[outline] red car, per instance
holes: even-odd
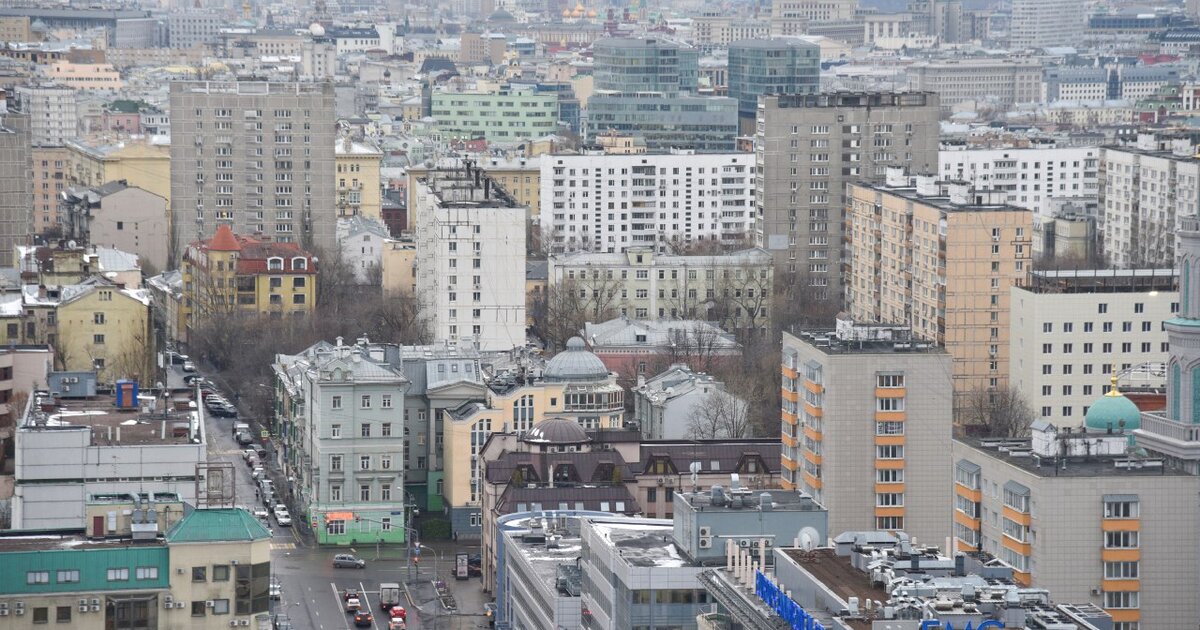
[[[391,607],[388,612],[390,618],[394,620],[398,619],[402,621],[406,621],[406,611],[404,607],[398,604]]]
[[[356,627],[373,627],[373,618],[369,611],[361,610],[354,615],[354,623]]]

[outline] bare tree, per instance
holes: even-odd
[[[1032,408],[1021,392],[1010,385],[998,388],[976,389],[970,392],[963,412],[966,425],[988,437],[1028,437],[1034,416]]]
[[[748,404],[725,391],[714,388],[692,407],[692,417],[688,427],[688,434],[691,439],[738,439],[752,436],[752,427],[747,414]]]
[[[768,322],[768,313],[771,307],[773,289],[771,273],[766,266],[743,265],[721,270],[717,283],[716,298],[710,317],[719,322],[725,330],[735,331],[741,339],[765,329]]]
[[[579,277],[571,278],[547,286],[540,296],[535,296],[532,307],[534,333],[552,349],[564,347],[568,339],[579,334],[585,323],[606,321],[615,317],[620,282],[610,276],[611,270],[583,270]]]

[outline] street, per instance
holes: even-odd
[[[408,613],[408,629],[463,630],[489,627],[482,606],[491,598],[483,593],[479,577],[457,582],[450,576],[456,553],[478,553],[478,546],[456,546],[449,542],[427,542],[419,562],[406,569],[406,550],[402,548],[365,546],[354,548],[315,548],[301,532],[302,523],[298,512],[289,505],[296,526],[282,528],[271,517],[269,528],[272,532],[272,571],[282,587],[282,598],[272,603],[272,614],[286,614],[295,630],[349,629],[353,627],[353,616],[345,612],[342,591],[347,588],[357,589],[362,596],[362,605],[374,615],[372,630],[387,630],[387,619],[381,615],[378,596],[380,582],[397,582],[407,587],[401,598]],[[238,419],[220,418],[206,414],[209,460],[231,462],[236,472],[236,504],[249,509],[262,505],[256,495],[256,486],[242,456],[245,447],[237,444],[232,434],[232,425]],[[455,597],[457,610],[452,613],[444,610],[437,599],[433,582],[435,569]],[[332,557],[338,553],[352,553],[368,562],[365,569],[332,568]],[[271,475],[280,486],[279,470],[273,469]]]

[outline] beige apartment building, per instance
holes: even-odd
[[[98,187],[115,180],[125,180],[128,185],[145,189],[169,201],[171,192],[171,161],[168,147],[133,141],[124,141],[113,143],[81,141],[66,141],[68,159],[66,177],[70,187]]]
[[[882,181],[889,167],[904,167],[916,172],[935,172],[938,160],[938,96],[931,93],[842,93],[766,96],[759,99],[756,136],[755,220],[754,243],[775,255],[777,272],[795,275],[798,285],[810,287],[817,295],[836,296],[842,294],[842,242],[846,184],[863,181]]]
[[[756,248],[720,255],[680,255],[655,253],[654,248],[630,248],[624,253],[576,252],[549,257],[547,275],[548,285],[586,293],[588,301],[599,310],[610,309],[613,313],[637,319],[706,319],[719,322],[726,330],[751,330],[764,332],[770,328],[771,300],[773,292],[773,258],[764,250]]]
[[[1168,336],[1161,323],[1176,316],[1179,310],[1178,274],[1173,268],[1124,270],[1120,269],[1034,271],[1027,279],[1011,288],[1009,383],[1027,400],[1037,417],[1059,426],[1073,426],[1086,416],[1093,402],[1108,391],[1108,377],[1117,372],[1122,387],[1161,389],[1166,386],[1166,367],[1169,357]]]
[[[838,320],[837,329],[783,334],[782,383],[782,488],[805,490],[829,510],[829,531],[899,530],[938,544],[950,534],[951,491],[948,482],[952,463],[945,455],[952,430],[950,356],[939,346],[914,341],[907,327],[856,324],[849,320]]]
[[[949,114],[957,106],[965,103],[971,108],[976,101],[1002,108],[1021,103],[1036,103],[1041,101],[1043,67],[1039,61],[1030,59],[988,58],[976,59],[963,58],[940,61],[917,62],[907,69],[908,89],[938,93],[940,100],[941,112]]]
[[[33,193],[32,232],[39,235],[57,226],[59,218],[58,207],[58,195],[67,187],[70,157],[70,151],[62,146],[32,147],[31,152],[33,168]]]
[[[368,142],[358,142],[346,137],[338,139],[335,151],[337,217],[362,216],[381,221],[382,204],[381,183],[381,168],[384,152]]]
[[[1096,603],[1113,617],[1115,630],[1148,630],[1193,627],[1200,612],[1194,590],[1200,578],[1200,559],[1193,543],[1200,535],[1200,509],[1196,500],[1200,485],[1198,478],[1164,465],[1163,460],[1125,455],[1128,434],[1084,431],[1061,432],[1047,423],[1035,423],[1032,440],[952,441],[954,468],[954,543],[960,551],[984,550],[1016,568],[1016,579],[1035,588],[1049,589],[1059,600]]]
[[[964,409],[974,392],[1005,386],[1008,376],[1010,287],[1023,279],[1032,262],[1032,212],[1003,203],[1003,193],[971,191],[966,184],[936,182],[932,176],[907,177],[894,170],[884,185],[851,185],[848,190],[846,247],[848,251],[846,309],[858,321],[909,325],[917,338],[944,346],[953,358],[953,376],[956,412]]]
[[[67,61],[56,61],[49,65],[45,71],[45,75],[47,79],[69,87],[81,90],[95,90],[116,91],[125,86],[119,72],[109,63],[74,63]]]

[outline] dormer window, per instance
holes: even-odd
[[[280,257],[273,257],[268,259],[268,271],[283,271],[283,259]]]
[[[296,271],[307,270],[307,259],[304,257],[294,257],[292,260],[292,270]]]

